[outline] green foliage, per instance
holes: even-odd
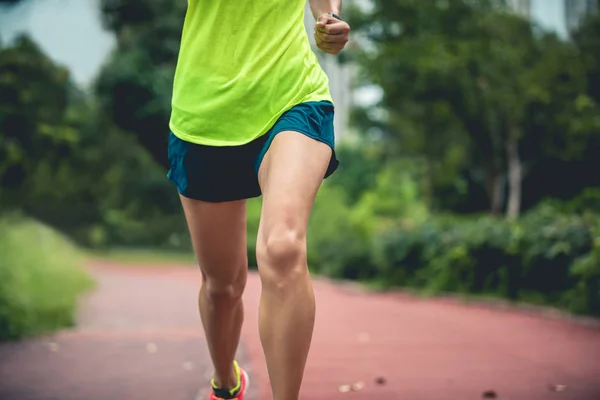
[[[164,0],[155,0],[140,2],[125,0],[101,0],[101,9],[105,26],[116,34],[118,47],[101,71],[96,83],[95,92],[104,117],[121,129],[134,135],[139,142],[160,166],[168,168],[166,147],[171,104],[172,82],[179,49],[179,44],[187,3]]]
[[[72,236],[78,243],[93,247],[112,246],[155,246],[186,250],[191,248],[177,193],[166,177],[166,171],[158,165],[136,138],[118,129],[104,118],[103,111],[98,102],[72,87],[67,70],[54,64],[28,37],[22,37],[9,47],[0,49],[0,204],[3,210],[16,209],[58,228]],[[160,150],[166,154],[165,146]]]
[[[12,217],[7,217],[0,220],[0,339],[13,339],[51,331],[61,328],[71,326],[74,322],[78,297],[91,287],[92,283],[91,279],[81,267],[83,259],[76,247],[68,240],[50,228],[30,220],[23,220]]]
[[[455,292],[468,294],[493,295],[520,301],[537,302],[567,309],[574,312],[600,315],[598,281],[600,266],[598,262],[598,223],[600,219],[597,215],[580,216],[560,213],[557,209],[546,205],[541,205],[526,214],[520,221],[513,223],[490,216],[483,216],[475,218],[437,217],[414,227],[399,226],[382,233],[374,239],[373,264],[377,266],[377,277],[388,285],[418,288],[425,293]]]
[[[256,255],[256,247],[257,237],[260,220],[260,216],[262,204],[261,197],[247,200],[246,212],[247,216],[247,241],[248,263],[251,268],[257,268]]]
[[[103,260],[120,263],[120,265],[137,266],[144,268],[153,267],[160,269],[167,268],[171,268],[174,264],[183,265],[187,265],[193,268],[197,268],[195,256],[192,250],[184,251],[173,249],[162,249],[154,247],[112,247],[104,249],[87,251],[88,256]]]
[[[340,168],[339,172],[333,174],[327,181],[333,185],[341,187],[345,192],[347,201],[353,205],[361,196],[364,192],[370,190],[375,186],[377,173],[386,161],[382,150],[380,146],[368,146],[363,143],[341,143],[336,147],[336,155],[340,162]]]
[[[600,187],[591,187],[585,189],[582,193],[566,202],[554,201],[547,201],[547,203],[551,203],[554,207],[558,208],[563,212],[568,213],[583,214],[589,212],[600,212]]]
[[[592,237],[592,250],[588,253],[575,259],[570,272],[573,280],[576,282],[572,288],[566,292],[562,299],[566,306],[571,310],[577,313],[589,313],[591,309],[596,315],[600,313],[600,218],[595,218],[595,221],[590,222]]]
[[[588,82],[588,93],[596,102],[600,102],[600,14],[596,13],[589,16],[579,28],[574,32],[573,39],[581,54],[586,70]],[[600,2],[597,6],[600,7]]]
[[[23,36],[16,39],[12,46],[0,49],[0,161],[0,183],[3,187],[13,190],[19,190],[28,183],[26,179],[42,165],[48,172],[57,167],[68,148],[79,139],[79,132],[68,123],[66,114],[69,97],[74,90],[70,84],[68,71],[64,68],[56,65],[27,37]]]
[[[434,0],[374,0],[372,11],[352,18],[353,36],[360,50],[352,54],[361,71],[360,82],[379,84],[384,94],[379,105],[354,112],[354,123],[370,137],[356,144],[342,143],[336,148],[341,170],[327,180],[317,197],[308,231],[310,269],[333,277],[377,281],[384,286],[410,286],[431,294],[446,291],[495,295],[514,300],[550,304],[580,313],[599,314],[600,258],[600,175],[589,171],[600,171],[599,18],[590,18],[575,35],[573,42],[564,41],[498,6],[499,1]],[[101,0],[104,25],[116,35],[119,44],[102,69],[90,94],[73,88],[68,71],[51,60],[26,36],[0,51],[0,208],[18,209],[66,232],[75,241],[91,247],[147,247],[188,251],[192,250],[177,193],[165,176],[171,88],[186,2]],[[39,242],[47,229],[9,223],[0,225],[0,330],[5,337],[33,333],[72,321],[72,309],[80,275],[69,271],[69,278],[59,277],[77,263],[59,239]],[[466,213],[502,210],[508,194],[521,185],[526,216],[513,222],[486,215],[457,216],[439,214],[447,210]],[[256,265],[256,238],[260,217],[261,199],[247,202],[249,264]],[[524,165],[518,181],[507,188],[510,144],[516,144],[515,157]],[[37,311],[41,303],[54,307]],[[24,268],[7,268],[16,262]],[[48,252],[50,242],[58,251]]]
[[[391,154],[418,160],[424,167],[427,202],[436,209],[473,212],[487,210],[498,215],[507,203],[512,213],[517,212],[521,201],[521,188],[528,208],[552,192],[574,193],[598,183],[598,178],[590,174],[574,182],[566,173],[542,185],[523,185],[522,181],[530,171],[537,173],[536,166],[544,168],[557,160],[568,160],[567,172],[580,176],[591,167],[599,167],[596,155],[599,148],[600,120],[596,92],[598,41],[597,19],[592,19],[582,27],[575,44],[561,40],[527,20],[507,11],[498,1],[453,1],[375,0],[368,11],[352,12],[351,23],[358,48],[353,57],[360,67],[361,81],[380,86],[384,94],[375,112],[372,108],[364,110],[357,122],[362,123],[365,133],[375,126],[383,133],[386,149]]]
[[[384,229],[395,221],[401,220],[404,224],[411,225],[423,222],[428,217],[428,211],[422,200],[422,196],[411,172],[404,163],[390,162],[375,174],[369,183],[371,190],[362,191],[359,199],[352,204],[339,181],[326,181],[317,196],[311,217],[308,233],[309,265],[315,271],[338,278],[361,279],[370,279],[376,277],[370,252],[373,236],[379,231]]]
[[[414,223],[422,222],[428,215],[428,208],[423,200],[424,196],[421,192],[421,187],[418,182],[418,174],[416,168],[410,168],[414,165],[406,162],[391,162],[381,168],[374,178],[374,187],[370,190],[365,191],[356,206],[358,212],[370,212],[376,217],[388,219],[396,219],[409,220]]]
[[[363,279],[372,277],[361,272],[370,271],[364,267],[369,265],[368,250],[370,244],[369,239],[372,228],[373,216],[357,213],[349,207],[343,191],[338,187],[326,184],[321,189],[317,197],[310,220],[308,233],[309,265],[314,271],[337,278]]]

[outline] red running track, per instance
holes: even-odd
[[[600,329],[575,323],[569,320],[543,317],[535,314],[462,304],[451,300],[426,300],[398,294],[370,294],[344,286],[317,279],[315,286],[317,301],[317,321],[302,394],[302,400],[458,400],[481,399],[486,391],[491,398],[517,400],[600,400]],[[211,369],[196,309],[196,293],[200,276],[195,268],[146,268],[97,263],[91,269],[100,284],[94,294],[83,303],[77,328],[51,336],[0,345],[0,400],[16,400],[191,400],[205,391]],[[248,400],[271,400],[264,359],[258,336],[257,317],[260,283],[258,276],[251,274],[245,295],[246,317],[239,359],[250,370],[254,384]],[[340,392],[340,385],[365,385],[358,391]]]

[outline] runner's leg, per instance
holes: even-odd
[[[210,203],[191,199],[181,196],[182,203],[194,248],[202,274],[202,282],[199,294],[199,309],[215,371],[214,381],[217,386],[224,388],[234,388],[238,382],[234,371],[233,362],[238,347],[243,319],[242,295],[247,279],[246,222],[246,200],[216,203]]]
[[[275,400],[297,400],[302,380],[313,331],[315,315],[315,304],[313,290],[307,265],[306,234],[309,217],[317,191],[321,184],[333,151],[329,146],[296,132],[287,131],[278,134],[274,139],[261,164],[259,172],[259,180],[263,195],[263,205],[257,243],[257,260],[263,288],[260,304],[259,317],[260,335],[266,358],[272,388]]]

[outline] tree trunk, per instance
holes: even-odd
[[[487,169],[486,176],[486,191],[490,201],[490,213],[493,215],[499,215],[503,208],[504,191],[503,178],[499,168],[495,162],[491,162]]]
[[[491,207],[493,215],[500,215],[503,205],[504,193],[504,179],[500,173],[496,173],[492,182],[492,199]]]
[[[433,205],[433,171],[431,157],[427,156],[424,163],[423,186],[423,198],[425,203],[428,210],[431,210]]]
[[[514,134],[517,132],[511,132],[508,139],[506,149],[507,153],[508,175],[508,187],[509,191],[508,202],[506,212],[506,217],[511,220],[513,220],[519,217],[521,204],[522,178],[522,166],[518,150],[518,135]]]

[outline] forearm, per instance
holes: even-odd
[[[342,0],[309,0],[310,7],[313,15],[315,19],[324,14],[329,13],[337,14],[337,15],[341,14]]]

